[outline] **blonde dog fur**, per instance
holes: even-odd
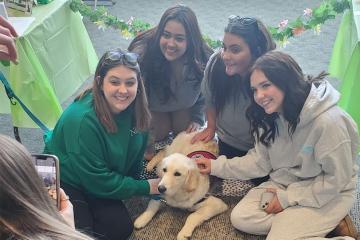
[[[202,150],[211,152],[217,157],[218,151],[216,142],[211,142],[207,143],[199,142],[192,146],[190,140],[195,133],[188,134],[184,133],[180,133],[174,140],[172,144],[166,147],[166,149],[155,156],[157,162],[160,162],[157,167],[157,172],[161,179],[159,186],[159,191],[163,192],[162,196],[168,205],[179,208],[186,209],[192,212],[188,217],[183,227],[177,236],[178,240],[187,239],[191,236],[195,228],[205,221],[227,210],[227,205],[221,199],[211,196],[206,197],[209,189],[209,176],[200,173],[198,168],[194,160],[186,156],[189,153]],[[147,225],[160,208],[162,202],[152,199],[149,203],[147,209],[135,220],[134,224],[135,228],[141,228]],[[210,151],[206,148],[211,147]],[[160,156],[164,158],[159,160]]]
[[[146,170],[149,171],[153,170],[162,159],[169,155],[173,153],[180,153],[186,155],[186,156],[191,153],[197,151],[206,151],[212,154],[216,157],[218,157],[219,151],[217,143],[214,139],[208,142],[198,141],[191,145],[191,140],[197,132],[188,133],[184,132],[180,132],[170,145],[166,146],[163,150],[159,151],[148,163]]]

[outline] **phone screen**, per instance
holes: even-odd
[[[60,198],[59,193],[60,195],[59,187],[60,189],[59,170],[59,162],[56,156],[52,155],[44,154],[34,154],[33,157],[33,161],[36,169],[40,177],[43,181],[46,190],[56,206],[60,209]]]

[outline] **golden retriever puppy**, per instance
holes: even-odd
[[[209,176],[201,174],[194,160],[184,154],[184,152],[194,153],[202,152],[201,149],[207,149],[203,147],[199,149],[200,143],[196,144],[199,146],[193,151],[189,151],[186,147],[187,143],[191,146],[190,141],[194,133],[191,134],[181,133],[174,139],[173,143],[169,146],[161,153],[164,157],[157,167],[157,173],[162,179],[157,187],[162,194],[162,197],[168,205],[179,208],[186,209],[192,212],[188,217],[183,227],[177,236],[177,240],[190,238],[195,228],[205,221],[227,210],[227,205],[220,199],[213,196],[207,196],[209,189]],[[149,203],[147,209],[135,220],[134,224],[135,228],[141,228],[147,225],[159,209],[161,205],[161,201],[152,199]],[[217,144],[209,144],[217,150]],[[184,139],[189,142],[183,142]]]

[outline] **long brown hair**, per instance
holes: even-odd
[[[277,51],[270,51],[257,59],[250,71],[251,75],[256,70],[260,70],[266,77],[272,83],[284,93],[284,99],[282,105],[282,114],[288,123],[288,132],[290,137],[294,133],[300,120],[300,114],[311,88],[311,84],[314,83],[323,81],[327,74],[323,71],[317,77],[306,76],[296,61],[289,55],[285,53]],[[253,97],[251,97],[251,103],[247,110],[247,116],[251,124],[251,132],[256,136],[257,140],[264,144],[266,146],[270,146],[277,136],[278,127],[276,121],[278,117],[278,113],[267,114],[262,107],[255,102]],[[250,82],[248,82],[247,90],[253,95],[250,86]]]
[[[0,178],[0,239],[4,237],[11,239],[38,240],[43,239],[66,240],[70,239],[83,240],[88,240],[92,238],[78,232],[74,229],[66,224],[66,223],[51,200],[48,194],[45,190],[44,184],[38,175],[32,162],[30,153],[19,143],[9,137],[0,134],[0,167],[1,171]]]
[[[178,22],[184,27],[186,34],[187,48],[184,54],[186,61],[188,72],[185,73],[185,78],[189,76],[195,76],[188,79],[191,81],[195,80],[196,84],[200,84],[202,80],[205,67],[208,60],[213,51],[204,40],[201,33],[195,13],[189,7],[179,4],[167,9],[163,14],[158,25],[157,26],[138,35],[130,44],[128,48],[131,51],[137,51],[141,54],[139,60],[146,85],[147,91],[156,91],[163,103],[166,103],[173,95],[170,85],[169,75],[173,74],[169,71],[169,63],[163,55],[160,49],[160,39],[164,32],[164,29],[168,21],[172,20]]]
[[[111,50],[107,51],[101,58],[97,66],[95,74],[92,88],[86,90],[75,99],[75,101],[81,98],[89,92],[92,91],[93,95],[95,112],[99,120],[109,133],[114,133],[118,131],[117,126],[115,122],[113,114],[103,93],[102,88],[104,79],[108,71],[120,65],[126,66],[128,68],[136,72],[137,76],[138,86],[137,95],[134,101],[134,107],[135,111],[134,116],[134,126],[136,130],[141,131],[145,131],[149,128],[151,115],[148,107],[148,103],[144,84],[141,77],[139,64],[136,62],[135,64],[128,61],[125,55],[134,54],[122,50],[118,48]],[[119,54],[120,59],[109,60],[109,55],[113,53]]]

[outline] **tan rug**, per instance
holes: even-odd
[[[182,228],[189,213],[186,211],[164,206],[147,226],[139,230],[135,230],[133,234],[130,238],[132,240],[151,240],[176,239],[177,234]],[[204,223],[196,229],[193,234],[192,240],[218,240],[222,239],[231,240],[262,240],[266,238],[263,236],[256,236],[243,233],[234,229],[231,225],[229,215],[230,217],[231,210],[238,202],[240,198],[227,198],[223,200],[229,205],[229,209],[224,213],[213,218]],[[134,219],[144,211],[147,205],[148,198],[135,198],[125,202],[133,218]],[[357,195],[356,202],[353,207],[350,214],[359,232],[360,229],[360,192],[358,190]],[[360,177],[358,180],[358,189],[360,186]]]
[[[184,224],[189,212],[165,206],[158,212],[150,223],[144,228],[139,230],[135,230],[130,239],[135,240],[145,240],[176,239],[176,235],[181,229]],[[255,236],[243,233],[236,230],[232,227],[229,218],[231,210],[237,203],[240,199],[232,198],[227,198],[223,200],[231,207],[226,212],[207,221],[197,228],[195,230],[191,239],[195,240],[198,239],[216,240],[221,239],[233,240],[246,239],[256,240],[265,239],[264,237]],[[147,205],[148,199],[146,198],[136,198],[125,202],[131,214],[134,218],[144,211]]]

